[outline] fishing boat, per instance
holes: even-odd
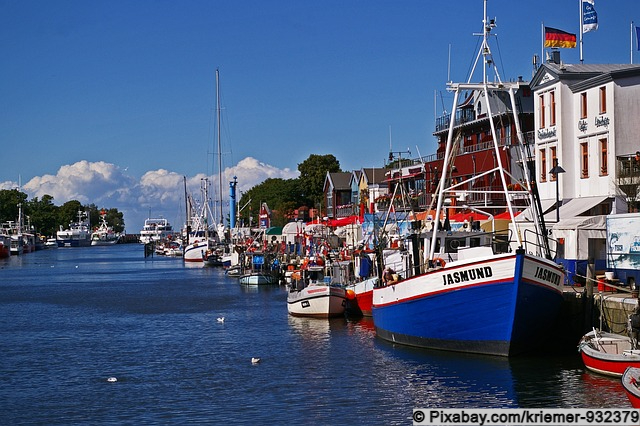
[[[172,226],[167,219],[161,218],[149,218],[145,220],[142,230],[140,232],[140,236],[139,240],[141,244],[146,244],[157,243],[172,238],[174,233]]]
[[[334,317],[344,315],[346,307],[346,291],[344,287],[331,284],[325,281],[324,266],[308,266],[307,268],[297,271],[293,274],[287,298],[288,313],[293,316],[303,317],[326,318]]]
[[[454,97],[443,161],[443,167],[437,189],[437,204],[433,221],[412,222],[402,248],[385,251],[382,258],[386,267],[391,266],[400,277],[399,282],[373,289],[372,315],[378,337],[396,343],[427,348],[503,356],[511,356],[538,348],[554,323],[562,302],[562,288],[565,277],[564,269],[553,260],[534,186],[524,178],[525,190],[516,193],[507,189],[508,181],[501,157],[496,122],[492,111],[501,101],[503,110],[513,115],[511,122],[515,127],[521,158],[528,159],[516,107],[515,93],[523,82],[501,82],[494,63],[488,39],[496,21],[487,19],[486,0],[484,4],[483,37],[477,61],[484,64],[482,83],[448,83]],[[483,194],[484,190],[473,190],[478,175],[452,179],[454,153],[459,145],[462,114],[457,114],[460,94],[469,91],[478,93],[478,102],[482,102],[482,113],[490,128],[490,143],[495,154],[495,167],[488,172],[500,180],[500,193],[512,218],[515,197],[527,197],[529,206],[533,206],[534,229],[524,233],[514,219],[503,234],[477,227],[457,233],[447,227],[449,209],[444,209],[445,197],[449,202],[463,188],[469,193]],[[493,82],[488,80],[488,66],[495,75]],[[527,171],[522,171],[522,176],[533,176]]]
[[[243,268],[238,278],[240,284],[249,286],[278,284],[277,270],[274,270],[271,266],[269,256],[262,252],[245,252],[243,256],[244,258],[242,262]]]
[[[626,394],[633,408],[640,408],[640,368],[636,367],[627,367],[624,372],[621,379],[622,384]]]
[[[11,245],[11,239],[9,235],[7,235],[0,233],[0,259],[9,257],[11,253],[10,251]]]
[[[633,367],[640,368],[640,351],[634,343],[633,339],[625,335],[601,331],[594,329],[582,337],[578,347],[583,361],[586,368],[594,372],[610,376],[621,377],[628,367]]]
[[[121,237],[121,234],[117,232],[114,232],[113,227],[109,226],[106,221],[106,210],[101,210],[100,214],[101,218],[101,222],[99,227],[94,230],[91,235],[91,246],[97,246],[112,245],[117,244]]]
[[[58,247],[86,247],[91,245],[91,235],[89,217],[87,213],[82,211],[78,211],[78,221],[70,223],[69,228],[63,229],[61,224],[59,232],[57,231],[56,236]]]
[[[210,225],[212,221],[212,214],[209,202],[208,188],[210,181],[206,178],[201,180],[201,199],[198,205],[189,197],[189,204],[188,211],[196,211],[196,213],[191,215],[188,230],[188,243],[184,248],[184,261],[189,262],[193,264],[197,263],[204,265],[207,254],[218,242],[217,231]]]

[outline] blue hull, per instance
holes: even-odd
[[[555,320],[563,299],[559,287],[524,278],[518,270],[522,270],[523,255],[518,255],[513,263],[516,273],[509,278],[493,277],[450,289],[441,284],[443,273],[432,275],[428,290],[390,303],[376,304],[374,295],[373,317],[377,335],[382,338],[397,343],[428,348],[506,356],[512,355],[534,349],[543,333],[548,330]],[[430,278],[424,275],[408,279],[404,283],[421,279],[426,283]],[[432,289],[439,284],[438,290]]]

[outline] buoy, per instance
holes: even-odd
[[[252,357],[251,360],[252,364],[256,364],[260,362],[262,360],[259,358]]]
[[[109,377],[107,380],[107,382],[117,382],[117,378],[115,377]]]
[[[433,260],[433,264],[440,267],[444,267],[446,263],[445,262],[442,258],[434,258]]]
[[[349,289],[347,290],[346,291],[346,297],[348,300],[352,300],[355,299],[356,296],[354,291],[350,289]]]

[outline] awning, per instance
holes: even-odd
[[[599,196],[597,197],[587,197],[575,198],[563,203],[560,207],[559,215],[561,220],[576,217],[607,200],[610,197],[604,196]],[[545,222],[555,222],[557,217],[557,212],[554,210],[544,215]]]
[[[511,215],[508,210],[507,211],[500,213],[494,216],[494,219],[511,219]],[[517,211],[514,211],[514,216],[518,217],[517,216],[523,212],[519,211],[515,210]]]
[[[542,208],[542,213],[543,215],[549,212],[555,206],[556,200],[554,199],[544,199],[540,200]],[[522,211],[522,214],[518,216],[518,220],[533,221],[533,210],[531,206]]]
[[[458,222],[463,222],[466,220],[470,222],[472,221],[487,220],[489,216],[476,212],[468,212],[464,213],[460,212],[462,213],[457,213],[450,216],[450,220],[452,220]]]
[[[599,215],[597,216],[581,216],[562,219],[557,223],[552,226],[552,230],[570,230],[587,229],[606,230],[606,215]],[[561,211],[562,214],[562,208]]]
[[[265,234],[268,235],[282,235],[283,227],[269,227],[268,229],[267,227]]]

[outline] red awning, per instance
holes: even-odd
[[[511,215],[510,215],[509,211],[505,211],[494,216],[494,219],[511,219]],[[514,216],[518,216],[521,212],[522,211],[516,211]]]
[[[451,216],[450,215],[450,220],[452,220],[458,222],[463,222],[466,220],[470,222],[474,221],[483,220],[487,220],[488,216],[475,212],[460,212],[462,213],[457,213]]]
[[[348,217],[336,219],[329,219],[326,224],[331,227],[336,227],[345,226],[347,225],[359,223],[359,218],[357,215],[353,215]]]

